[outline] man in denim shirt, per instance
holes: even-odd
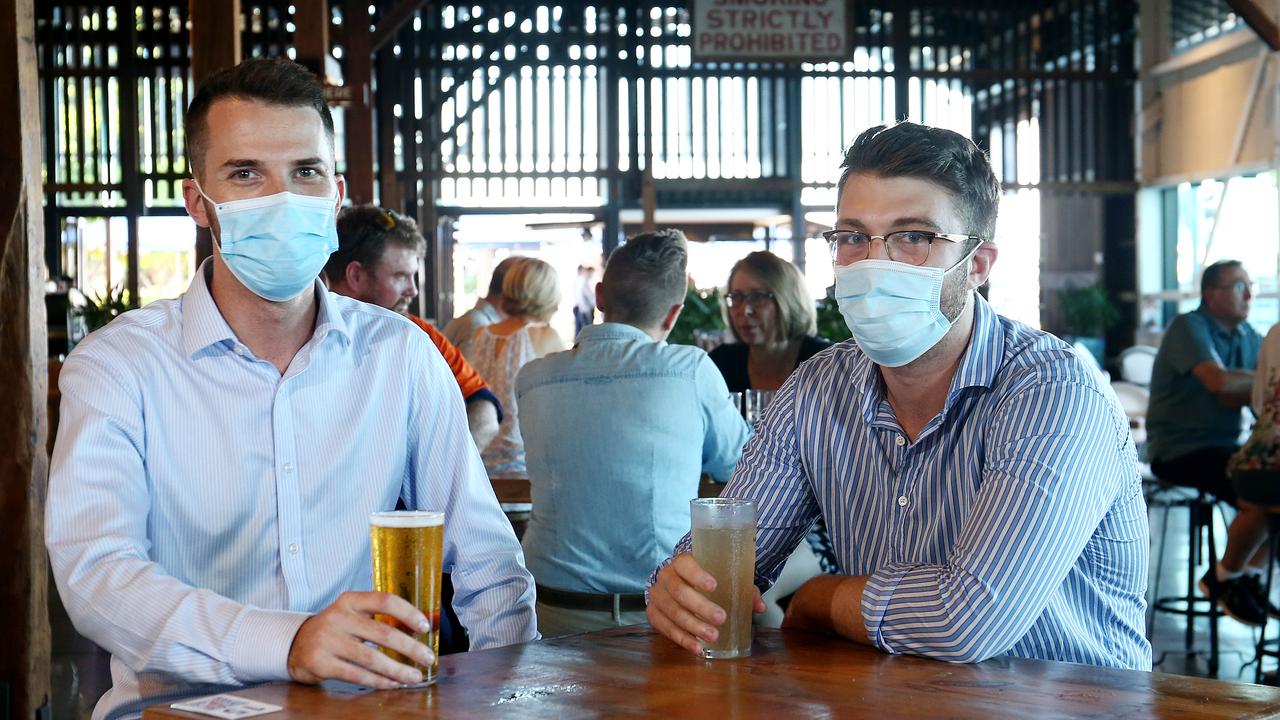
[[[1249,405],[1261,338],[1247,321],[1255,286],[1239,260],[1222,260],[1205,268],[1201,282],[1201,306],[1176,318],[1166,331],[1153,367],[1147,422],[1149,437],[1147,452],[1154,475],[1167,482],[1205,490],[1220,500],[1237,505],[1236,495],[1226,472],[1228,459],[1238,449],[1243,407]],[[1220,560],[1200,579],[1199,588],[1228,615],[1245,624],[1262,626],[1270,609],[1259,578],[1266,561],[1267,514],[1259,507],[1244,503],[1229,527],[1227,545]]]
[[[517,399],[531,484],[533,510],[523,542],[527,563],[537,583],[539,629],[546,637],[645,622],[644,592],[647,576],[689,528],[689,500],[696,497],[701,471],[727,481],[751,431],[734,406],[722,376],[702,349],[664,342],[680,313],[686,288],[687,247],[679,231],[665,230],[636,236],[612,254],[595,294],[605,322],[582,329],[572,349],[530,362],[517,377]]]

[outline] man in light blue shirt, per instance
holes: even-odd
[[[96,706],[94,720],[136,711],[158,698],[219,686],[286,680],[314,683],[331,677],[383,689],[421,680],[420,672],[369,647],[378,644],[425,664],[433,661],[432,648],[372,616],[381,613],[420,633],[427,627],[424,615],[396,595],[371,592],[369,514],[397,505],[445,512],[443,563],[455,586],[454,606],[476,649],[534,640],[533,586],[511,527],[501,513],[468,432],[462,400],[448,368],[426,335],[393,312],[328,293],[316,277],[337,242],[334,215],[345,186],[333,170],[333,124],[315,76],[289,61],[260,59],[213,75],[201,86],[186,119],[194,178],[183,183],[188,212],[199,225],[211,227],[216,247],[182,296],[129,312],[85,340],[67,359],[60,380],[63,399],[47,502],[46,541],[61,598],[78,630],[111,653],[113,687]]]
[[[734,406],[721,374],[702,349],[664,342],[680,313],[686,289],[687,246],[682,233],[669,230],[635,236],[611,255],[595,294],[605,323],[582,328],[572,349],[529,362],[518,375],[517,395],[534,507],[523,542],[529,566],[538,584],[537,614],[540,633],[547,637],[644,622],[644,588],[650,571],[689,528],[689,501],[697,495],[701,471],[723,481],[729,478],[751,431]]]
[[[725,494],[755,499],[758,510],[756,584],[766,589],[816,516],[825,518],[844,576],[822,575],[801,586],[789,606],[784,627],[834,634],[893,653],[911,653],[957,663],[1007,655],[1149,670],[1152,652],[1144,633],[1148,540],[1145,506],[1129,426],[1113,395],[1061,340],[997,315],[977,292],[998,256],[992,238],[1000,190],[986,157],[971,141],[950,131],[905,123],[864,132],[847,152],[838,189],[836,229],[826,233],[835,266],[835,297],[854,338],[816,355],[793,373],[770,405]],[[655,628],[694,654],[716,637],[726,615],[704,596],[716,581],[691,558],[687,536],[676,548],[676,558],[655,573],[647,615]]]

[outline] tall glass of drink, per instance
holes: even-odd
[[[372,512],[370,518],[374,591],[391,593],[403,598],[424,614],[431,623],[428,633],[420,633],[405,626],[390,616],[375,615],[376,619],[399,629],[438,652],[438,630],[440,618],[443,529],[444,517],[443,512],[413,511]],[[424,680],[417,688],[435,683],[436,665],[424,666],[390,649],[382,648],[383,652],[396,661],[413,666],[422,672]]]
[[[751,647],[752,610],[755,591],[754,580],[755,554],[756,512],[754,501],[722,497],[691,500],[692,550],[694,559],[716,579],[716,589],[706,596],[725,611],[726,618],[714,643],[704,643],[703,656],[710,659],[735,658],[750,655]]]

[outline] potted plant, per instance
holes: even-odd
[[[84,321],[87,331],[91,332],[107,324],[116,317],[132,308],[131,304],[127,297],[127,291],[121,286],[117,286],[110,289],[105,295],[96,295],[86,300],[79,312]]]
[[[1059,292],[1059,301],[1062,312],[1063,320],[1069,339],[1086,347],[1100,364],[1104,361],[1105,349],[1104,335],[1107,329],[1115,325],[1120,320],[1120,314],[1110,300],[1104,287],[1098,283],[1081,287],[1069,287]]]
[[[721,309],[720,293],[718,289],[700,291],[691,284],[688,288],[683,309],[667,340],[668,343],[700,346],[708,350],[705,339],[709,336],[719,336],[726,328]]]

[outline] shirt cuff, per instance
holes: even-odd
[[[485,387],[474,392],[465,398],[464,403],[469,404],[474,401],[483,400],[491,402],[495,408],[499,425],[503,421],[504,415],[502,405],[494,393],[489,388]]]
[[[883,637],[883,621],[897,587],[914,566],[903,563],[894,563],[879,569],[869,577],[862,594],[861,609],[865,630],[873,645],[889,653],[897,652],[887,644]]]
[[[238,630],[232,658],[232,669],[237,678],[245,683],[291,679],[287,666],[288,656],[294,639],[300,627],[310,614],[275,610],[249,609]]]

